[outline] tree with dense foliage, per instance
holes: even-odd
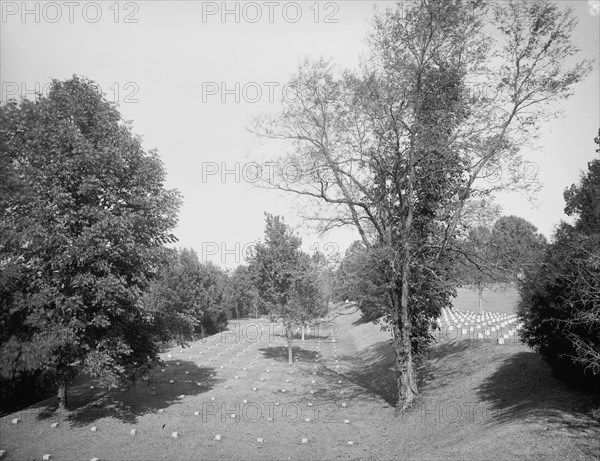
[[[339,253],[337,251],[327,255],[317,250],[311,256],[311,260],[313,269],[316,273],[317,282],[321,293],[326,304],[333,302],[334,294],[335,272],[336,265],[338,264]],[[328,245],[332,247],[335,245],[331,242],[324,245],[324,249],[328,249]]]
[[[232,317],[235,315],[236,319],[250,315],[257,319],[260,312],[259,305],[258,292],[255,286],[248,266],[244,265],[239,265],[228,278],[225,286],[224,301]]]
[[[194,250],[185,248],[181,250],[173,250],[171,257],[162,267],[157,278],[151,285],[145,298],[146,309],[154,315],[162,341],[174,340],[179,344],[183,345],[194,339],[194,335],[199,329],[202,334],[219,332],[226,328],[227,320],[226,309],[224,305],[224,289],[226,275],[216,266],[210,262],[202,264]]]
[[[374,250],[369,251],[361,241],[354,241],[347,250],[336,273],[336,279],[335,292],[337,301],[343,301],[347,300],[355,303],[365,319],[371,321],[375,320],[383,316],[386,310],[387,294],[386,281],[382,274],[382,265],[383,261]]]
[[[75,371],[74,364],[79,361],[92,376],[109,385],[132,380],[158,362],[154,318],[142,307],[142,296],[164,258],[164,244],[176,241],[172,233],[180,200],[178,191],[164,189],[165,171],[155,151],[146,152],[114,106],[90,80],[74,77],[66,81],[53,81],[48,95],[33,101],[10,101],[0,106],[0,157],[1,176],[10,180],[4,184],[0,200],[0,328],[3,333],[0,346],[0,375],[12,379],[31,372],[39,372],[51,376],[57,384],[59,409],[65,409],[67,403],[66,382]]]
[[[508,283],[515,282],[524,272],[527,268],[536,267],[540,262],[546,247],[546,240],[544,236],[537,232],[537,228],[526,220],[515,216],[502,216],[492,226],[478,225],[470,229],[466,238],[456,245],[460,247],[460,255],[457,259],[456,275],[461,285],[471,287],[477,290],[478,294],[480,313],[483,293],[484,288],[501,287]]]
[[[537,227],[523,218],[511,215],[499,218],[494,224],[491,234],[490,246],[494,254],[495,263],[504,271],[506,281],[515,281],[526,269],[538,266],[545,252],[547,241],[543,234],[539,233]]]
[[[270,138],[288,140],[295,149],[280,163],[296,165],[303,174],[298,178],[264,178],[269,186],[310,200],[308,217],[321,223],[320,231],[346,225],[355,226],[365,247],[383,257],[379,278],[384,279],[387,296],[385,322],[391,330],[395,350],[399,408],[407,408],[418,394],[413,348],[424,350],[433,339],[428,329],[454,295],[452,255],[466,203],[503,188],[527,188],[531,185],[513,178],[493,183],[485,182],[490,172],[519,160],[519,146],[534,137],[541,121],[549,112],[550,105],[570,96],[573,85],[589,73],[590,63],[565,64],[576,52],[569,39],[576,23],[571,12],[540,1],[512,1],[492,4],[454,0],[419,0],[410,10],[387,10],[374,19],[368,63],[357,72],[336,73],[334,66],[325,60],[306,61],[288,84],[281,114],[257,120],[256,132]],[[470,86],[478,82],[494,90],[494,95],[474,95]]]
[[[600,382],[600,206],[600,160],[594,160],[588,163],[588,170],[577,185],[571,186],[564,194],[566,204],[565,214],[576,217],[574,225],[562,222],[555,232],[554,241],[549,246],[542,263],[537,269],[528,271],[519,287],[521,296],[518,311],[524,326],[521,334],[524,341],[560,368],[568,369],[572,374],[592,376],[596,383]],[[596,143],[600,144],[600,131]],[[595,416],[600,418],[600,408]]]
[[[326,307],[319,289],[316,273],[311,263],[311,258],[300,250],[301,240],[285,223],[282,217],[266,214],[265,240],[255,246],[254,253],[250,259],[250,270],[252,274],[258,291],[259,299],[272,321],[280,321],[285,329],[288,348],[288,362],[292,364],[294,328],[300,327],[313,319],[323,316],[326,312]]]

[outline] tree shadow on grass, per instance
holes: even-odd
[[[353,326],[357,326],[373,322],[373,321],[368,319],[361,315],[359,318],[358,318],[353,322],[352,323]]]
[[[397,389],[396,378],[393,369],[395,362],[395,354],[392,346],[389,340],[376,343],[353,356],[344,356],[342,359],[352,364],[352,369],[344,374],[345,377],[366,389],[370,392],[379,395],[389,404],[393,406],[397,403]]]
[[[307,350],[294,344],[293,351],[294,363],[309,362],[314,363],[317,358],[321,358],[321,354],[317,351]],[[287,346],[282,346],[274,347],[269,347],[258,349],[262,352],[264,352],[263,357],[265,358],[287,363],[288,359],[288,350]]]
[[[334,322],[323,322],[312,327],[308,330],[305,330],[305,341],[308,342],[308,341],[316,343],[323,342],[338,342],[337,335],[340,329],[338,324]],[[287,338],[280,329],[276,329],[272,334],[273,340],[287,342]],[[294,337],[293,335],[294,342],[302,341],[301,330],[294,330]]]
[[[557,430],[567,432],[569,436],[577,439],[579,446],[593,457],[600,457],[600,424],[588,416],[590,411],[600,406],[600,396],[589,391],[564,382],[558,379],[540,355],[533,352],[521,352],[506,358],[496,372],[485,380],[477,390],[478,397],[491,405],[492,412],[488,415],[491,421],[501,423],[518,420],[526,422],[536,422],[550,426]]]
[[[195,362],[180,360],[170,360],[155,368],[151,374],[148,382],[139,381],[128,388],[115,389],[108,391],[91,388],[89,381],[69,389],[69,412],[66,416],[66,420],[76,427],[85,426],[101,418],[112,417],[126,423],[136,423],[139,416],[156,412],[182,400],[181,396],[198,395],[210,391],[219,380],[214,377],[215,371],[212,367],[199,367]],[[38,414],[38,419],[48,419],[56,416],[56,398],[39,403]]]
[[[485,353],[473,354],[465,354],[466,349],[480,349],[484,347],[484,343],[480,341],[458,340],[438,343],[431,351],[427,359],[422,362],[418,368],[418,387],[424,391],[432,391],[443,387],[459,379],[467,370],[477,366],[473,361],[474,359],[487,360]]]
[[[390,340],[385,340],[374,344],[353,356],[347,356],[342,359],[353,364],[352,370],[346,374],[347,377],[371,392],[380,396],[390,405],[396,406],[398,398],[397,379],[394,369],[396,357],[394,349]],[[465,372],[462,367],[440,367],[439,364],[451,357],[462,354],[467,347],[478,347],[477,343],[465,341],[457,341],[438,344],[431,352],[430,357],[417,367],[418,389],[432,389],[444,386],[449,382],[456,379]]]
[[[504,422],[529,416],[537,416],[556,421],[562,413],[565,424],[575,429],[587,426],[587,421],[586,413],[600,405],[600,397],[582,389],[577,389],[561,381],[554,376],[549,366],[540,355],[533,352],[519,352],[505,359],[496,372],[485,380],[477,390],[479,398],[490,403],[494,411],[493,419],[498,422]],[[579,419],[579,423],[568,416],[576,416],[575,420]]]

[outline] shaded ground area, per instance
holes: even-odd
[[[500,363],[496,371],[485,379],[477,389],[479,398],[490,403],[494,412],[494,419],[501,422],[520,417],[532,415],[543,417],[567,411],[584,416],[589,409],[600,405],[600,400],[597,395],[580,390],[573,390],[571,386],[553,377],[548,365],[535,353],[527,351],[520,351],[508,357]]]

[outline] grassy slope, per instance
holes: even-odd
[[[388,335],[375,325],[362,323],[358,313],[349,310],[335,319],[336,327],[321,330],[322,340],[337,328],[338,343],[308,340],[295,349],[299,360],[294,368],[286,364],[286,349],[279,335],[269,336],[264,323],[257,343],[249,327],[241,342],[216,345],[218,337],[187,350],[174,349],[163,374],[158,369],[152,381],[157,393],[150,396],[146,385],[126,391],[102,394],[83,382],[74,393],[72,414],[62,419],[48,411],[52,402],[44,402],[22,414],[21,424],[9,424],[13,415],[0,420],[0,449],[6,449],[9,459],[40,459],[46,452],[58,459],[227,459],[600,459],[600,426],[585,416],[585,412],[600,402],[583,392],[570,389],[554,378],[541,358],[519,343],[500,346],[491,342],[441,341],[428,364],[421,370],[421,396],[411,413],[398,415],[391,404],[395,399],[395,382],[389,369],[394,363]],[[217,404],[225,405],[223,414],[209,415],[208,407]],[[180,439],[171,439],[171,431],[182,431]],[[238,414],[238,419],[230,419],[227,409]],[[214,441],[214,435],[223,434],[223,441]],[[57,429],[49,426],[55,420],[61,423]],[[139,430],[135,436],[128,435],[131,428]],[[256,442],[257,436],[265,439],[263,445]],[[98,432],[90,432],[90,426],[98,426]],[[204,416],[193,416],[199,410]]]
[[[516,308],[518,300],[518,291],[514,285],[499,285],[491,287],[485,288],[482,295],[482,310],[486,311],[504,313],[513,313]],[[478,312],[479,308],[478,299],[478,293],[474,290],[463,288],[457,289],[458,295],[453,302],[454,309],[468,310],[466,311]]]

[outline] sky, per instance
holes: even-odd
[[[142,137],[144,149],[157,149],[167,171],[167,188],[178,188],[184,199],[175,233],[180,247],[194,248],[202,259],[231,269],[245,261],[245,250],[264,235],[264,212],[282,215],[303,239],[303,249],[331,254],[344,251],[358,236],[352,228],[319,236],[300,218],[296,204],[290,203],[289,198],[255,186],[256,166],[283,147],[258,138],[248,130],[251,117],[276,111],[285,85],[304,57],[330,57],[339,67],[356,67],[367,49],[365,40],[372,15],[394,2],[352,1],[283,1],[233,2],[172,1],[28,2],[1,0],[0,59],[1,101],[20,96],[34,98],[34,91],[46,92],[51,79],[68,79],[74,74],[96,81],[108,99],[117,103],[124,119],[133,121],[133,131]],[[579,0],[558,2],[573,7],[579,23],[573,37],[581,57],[595,60],[593,71],[587,79],[576,86],[574,95],[560,107],[565,116],[542,125],[542,135],[534,149],[523,150],[523,159],[535,166],[542,187],[535,198],[508,193],[497,198],[505,213],[520,216],[532,222],[548,239],[563,216],[563,190],[577,181],[589,161],[596,157],[594,139],[600,126],[599,26],[598,2]],[[273,170],[263,164],[263,174]]]

